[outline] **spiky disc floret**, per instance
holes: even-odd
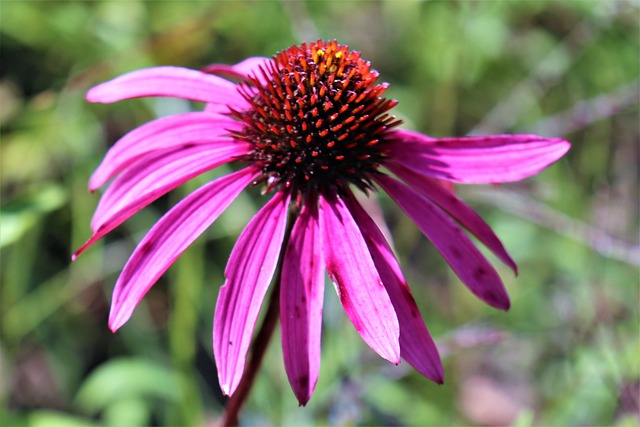
[[[385,159],[385,133],[401,122],[386,112],[398,103],[381,96],[388,87],[387,83],[376,84],[378,72],[370,68],[370,63],[362,59],[359,53],[335,42],[318,42],[294,46],[277,54],[267,66],[261,69],[262,76],[253,76],[248,84],[242,86],[242,93],[253,108],[243,111],[233,111],[233,115],[245,122],[244,129],[233,136],[254,144],[255,148],[247,158],[263,169],[262,179],[268,183],[268,190],[285,187],[298,197],[310,191],[321,193],[339,191],[351,183],[363,189],[371,187],[370,177]]]

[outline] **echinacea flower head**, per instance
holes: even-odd
[[[112,180],[101,198],[92,221],[93,235],[74,257],[157,198],[198,175],[230,162],[237,165],[236,171],[201,186],[166,213],[137,245],[114,287],[109,326],[114,332],[127,321],[146,292],[194,240],[205,231],[247,186],[261,186],[266,202],[240,235],[230,255],[214,311],[213,347],[221,389],[230,396],[239,384],[259,311],[279,263],[280,318],[285,369],[296,397],[303,406],[312,395],[319,374],[324,275],[326,269],[348,318],[364,341],[382,357],[397,365],[402,358],[425,376],[440,384],[444,376],[437,349],[426,327],[389,243],[353,193],[384,190],[437,248],[463,283],[480,299],[497,308],[508,309],[509,299],[498,273],[472,241],[465,229],[515,272],[516,265],[490,227],[444,183],[486,184],[520,180],[537,173],[561,157],[570,148],[567,140],[530,135],[501,135],[454,138],[434,138],[398,127],[401,122],[388,113],[398,102],[384,97],[388,84],[378,82],[379,73],[357,52],[334,41],[319,41],[289,48],[271,58],[253,57],[234,65],[213,64],[199,71],[169,66],[136,70],[90,89],[86,100],[103,103],[148,96],[176,97],[206,103],[204,110],[156,119],[131,131],[112,146],[88,184],[92,191]]]

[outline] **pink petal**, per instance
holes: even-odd
[[[206,73],[216,74],[224,76],[228,76],[241,79],[247,81],[251,77],[256,77],[263,85],[267,82],[260,70],[261,68],[266,69],[267,65],[274,61],[270,58],[264,57],[250,57],[234,65],[220,64],[211,64],[203,68],[202,71]]]
[[[391,164],[387,168],[404,181],[411,187],[436,204],[459,223],[473,234],[481,242],[517,274],[517,266],[506,250],[501,242],[487,223],[474,211],[454,194],[448,190],[435,179],[424,175],[420,175],[399,165]]]
[[[169,267],[191,244],[203,232],[208,228],[250,182],[258,176],[260,172],[252,166],[218,179],[201,187],[182,200],[158,221],[138,245],[125,266],[114,288],[109,323],[110,328],[114,332],[126,322],[139,302],[151,287]]]
[[[86,97],[88,102],[110,103],[122,100],[141,97],[174,97],[232,107],[237,109],[246,106],[246,102],[237,90],[235,84],[220,77],[185,68],[168,66],[163,66],[132,71],[94,87],[87,92]]]
[[[212,113],[192,112],[153,120],[129,132],[111,147],[100,165],[93,174],[90,180],[89,189],[93,191],[103,185],[112,177],[140,158],[157,150],[171,148],[200,143],[209,143],[221,140],[230,141],[227,137],[232,131],[240,129],[240,123],[227,117]]]
[[[393,132],[394,140],[388,146],[389,160],[397,163],[418,173],[450,181],[476,184],[495,183],[517,181],[538,173],[564,155],[570,147],[569,141],[557,138],[546,138],[535,135],[499,135],[476,137],[452,138],[440,138],[436,139],[411,131],[399,130]]]
[[[257,213],[239,237],[231,253],[225,272],[226,282],[220,289],[214,315],[213,334],[213,348],[221,388],[224,395],[231,395],[236,389],[241,379],[248,350],[261,305],[277,264],[285,230],[288,206],[290,197],[278,191],[275,196]]]
[[[341,199],[336,196],[330,201],[321,196],[320,213],[324,256],[327,270],[347,315],[358,332],[366,343],[382,357],[396,364],[400,363],[399,329],[398,319],[391,302],[356,223]]]
[[[280,313],[282,328],[282,345],[285,367],[291,386],[300,404],[305,405],[310,399],[318,379],[320,360],[322,316],[324,289],[324,264],[322,254],[322,243],[317,208],[315,204],[306,203],[303,208],[293,228],[284,258],[280,297]]]
[[[152,158],[141,160],[124,173],[116,178],[103,195],[94,214],[91,225],[94,235],[80,248],[72,255],[73,260],[90,246],[139,211],[158,198],[187,181],[203,173],[246,153],[251,146],[247,144],[232,143],[227,145],[217,144],[205,144],[169,151],[161,151]]]
[[[400,345],[401,357],[422,374],[438,383],[442,383],[444,374],[438,351],[420,313],[416,303],[404,278],[397,260],[382,233],[375,223],[354,198],[350,197],[345,199],[347,205],[361,231],[373,260],[388,293],[398,318],[400,330]]]
[[[487,303],[497,308],[508,310],[510,303],[506,291],[498,275],[495,270],[475,246],[468,236],[443,212],[435,204],[405,185],[387,176],[381,174],[374,177],[376,181],[396,202],[418,226],[423,233],[437,248],[461,280],[474,294]]]
[[[174,149],[157,151],[153,155],[140,160],[135,163],[112,182],[102,196],[92,219],[92,229],[96,231],[123,209],[142,202],[146,205],[172,189],[197,176],[220,165],[234,160],[248,153],[252,145],[233,141],[220,141],[212,144],[201,144]]]

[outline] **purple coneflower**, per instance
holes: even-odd
[[[157,198],[194,177],[226,163],[236,162],[238,170],[208,183],[191,193],[163,216],[136,247],[115,285],[109,323],[114,332],[123,325],[151,286],[199,235],[205,231],[247,186],[262,186],[267,202],[241,233],[230,255],[216,305],[213,326],[213,347],[222,392],[231,396],[239,385],[260,307],[279,263],[280,317],[285,368],[295,395],[303,406],[311,396],[318,377],[325,268],[329,274],[346,314],[364,341],[382,357],[397,365],[402,357],[422,374],[440,384],[444,377],[438,353],[403,276],[397,260],[379,228],[355,198],[354,188],[365,192],[383,189],[418,226],[464,283],[478,297],[495,308],[507,309],[510,301],[498,274],[462,229],[466,229],[515,272],[516,265],[489,226],[442,182],[480,184],[516,181],[535,174],[562,156],[570,148],[567,140],[530,135],[502,135],[456,138],[432,138],[413,131],[397,129],[400,121],[388,113],[398,102],[382,97],[389,84],[377,82],[379,74],[357,52],[335,42],[318,42],[293,46],[271,58],[253,57],[232,66],[214,64],[200,71],[176,67],[157,67],[134,71],[92,88],[87,95],[87,101],[105,103],[146,96],[176,97],[206,103],[206,109],[157,119],[129,132],[112,147],[89,181],[92,192],[114,178],[101,198],[92,221],[93,237],[75,253],[74,257]],[[236,84],[218,75],[241,80]]]

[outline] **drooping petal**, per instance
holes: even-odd
[[[508,295],[496,271],[476,247],[467,235],[439,208],[432,202],[407,186],[390,177],[381,174],[373,178],[384,189],[418,226],[423,233],[434,245],[440,252],[464,284],[479,298],[494,307],[507,310],[510,304]]]
[[[350,197],[345,199],[347,205],[361,231],[377,270],[388,293],[398,318],[400,330],[400,345],[401,357],[421,373],[437,383],[442,383],[444,374],[438,351],[422,317],[391,248],[380,230],[375,223],[354,198]]]
[[[217,76],[186,68],[169,66],[163,66],[136,70],[122,75],[94,87],[87,92],[86,97],[88,102],[110,103],[122,100],[141,97],[174,97],[238,108],[246,105],[246,102],[238,92],[234,83]]]
[[[114,288],[109,323],[111,330],[115,332],[129,319],[135,307],[151,287],[169,267],[193,242],[201,234],[209,227],[247,185],[259,175],[259,170],[249,167],[220,178],[201,187],[185,198],[164,215],[152,228],[138,245],[125,266]]]
[[[436,204],[459,223],[469,231],[501,260],[517,274],[517,266],[504,247],[502,243],[490,227],[472,208],[467,205],[452,192],[448,190],[433,178],[423,175],[418,174],[397,164],[389,164],[388,169],[424,196]]]
[[[149,204],[163,195],[187,181],[224,163],[231,161],[247,152],[249,148],[249,144],[232,143],[227,145],[219,144],[202,144],[170,151],[161,151],[153,157],[139,161],[113,181],[101,198],[93,217],[91,226],[94,234],[86,243],[73,254],[73,259],[80,255],[83,251]]]
[[[322,237],[320,232],[317,206],[312,203],[305,203],[299,217],[293,227],[285,255],[283,266],[280,297],[280,314],[282,329],[282,346],[285,368],[292,388],[300,404],[304,406],[310,400],[318,378],[320,362],[322,316],[324,289],[324,264],[322,252]]]
[[[213,328],[213,348],[221,389],[225,395],[233,394],[239,383],[244,369],[245,361],[261,305],[276,267],[284,236],[286,225],[287,212],[290,196],[278,191],[275,196],[256,214],[239,237],[231,253],[225,272],[226,281],[220,289],[216,305]]]
[[[388,144],[389,162],[395,162],[418,173],[424,174],[440,179],[463,183],[480,184],[517,181],[538,173],[564,155],[570,147],[569,141],[558,138],[547,138],[536,135],[521,134],[455,138],[432,138],[415,132],[404,130],[397,130],[392,133],[393,143]]]
[[[266,81],[259,68],[265,68],[272,60],[271,58],[263,57],[250,57],[234,65],[222,64],[210,64],[202,69],[203,72],[233,77],[248,81],[249,77],[255,77],[264,85]]]
[[[232,161],[245,154],[251,149],[251,145],[232,141],[220,141],[213,144],[199,144],[171,150],[162,150],[147,158],[141,159],[117,177],[108,187],[102,196],[92,219],[92,228],[95,232],[122,211],[126,207],[138,207],[142,203],[147,204],[174,188],[204,172],[211,170],[222,164]]]
[[[239,129],[239,122],[224,116],[212,113],[192,112],[157,119],[147,123],[131,131],[115,143],[109,150],[101,163],[92,176],[89,183],[89,188],[91,192],[103,185],[112,177],[140,158],[161,149],[165,149],[200,143],[210,143],[222,140],[226,142],[232,140],[226,137],[231,131]]]
[[[327,270],[342,304],[348,317],[364,341],[382,357],[396,364],[400,362],[399,329],[398,319],[392,304],[357,225],[344,203],[337,195],[330,199],[320,197],[320,220],[323,239],[323,252]]]

